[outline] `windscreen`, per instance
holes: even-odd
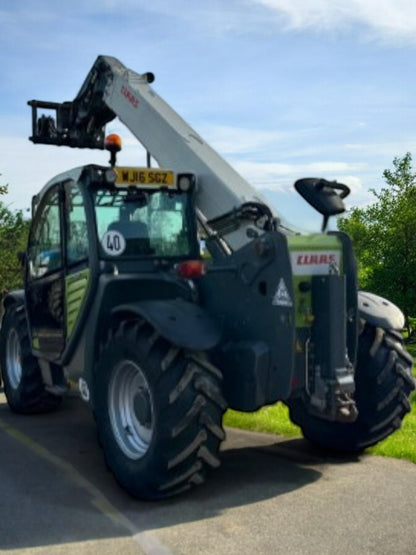
[[[101,255],[105,257],[135,257],[139,256],[174,257],[188,256],[191,250],[190,237],[186,215],[187,211],[188,195],[177,191],[144,191],[130,186],[130,188],[99,189],[94,192],[94,203],[96,216],[97,234],[101,249]]]

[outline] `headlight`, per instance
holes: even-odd
[[[109,169],[105,171],[105,179],[106,183],[113,185],[116,181],[117,176],[116,172],[112,169]]]
[[[192,174],[179,174],[177,179],[178,189],[182,192],[188,192],[192,190],[194,188],[195,184],[195,176]]]

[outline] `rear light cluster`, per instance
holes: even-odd
[[[182,262],[177,265],[177,275],[182,278],[187,279],[196,279],[202,277],[206,272],[206,266],[203,260],[188,260]]]

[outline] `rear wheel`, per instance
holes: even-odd
[[[356,421],[352,423],[331,422],[315,417],[308,412],[306,403],[301,399],[295,399],[288,402],[290,417],[294,423],[300,426],[305,437],[316,444],[330,449],[342,451],[360,451],[383,440],[400,427],[404,417],[410,409],[409,395],[415,387],[414,379],[412,373],[413,359],[404,348],[402,336],[399,332],[377,328],[366,323],[359,338],[358,355],[356,370],[356,386],[355,399],[359,414]]]
[[[143,321],[122,322],[110,335],[101,353],[95,372],[94,404],[99,437],[108,465],[121,485],[134,496],[144,499],[158,499],[171,496],[203,482],[208,469],[219,466],[218,454],[220,443],[225,437],[222,425],[222,415],[226,407],[221,391],[221,373],[200,354],[186,352],[175,347],[159,336],[151,326]]]
[[[24,306],[15,306],[8,308],[3,320],[0,338],[0,361],[5,393],[9,406],[14,412],[26,414],[48,412],[58,407],[63,397],[51,394],[45,388],[37,358],[32,355]]]

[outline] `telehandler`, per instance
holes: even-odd
[[[326,231],[329,218],[345,211],[343,200],[350,191],[344,184],[310,177],[295,182],[297,191],[323,215],[322,232],[304,235],[286,225],[274,208],[152,90],[152,73],[136,74],[111,57],[99,55],[74,101],[59,103],[31,100],[33,143],[110,150],[110,165],[86,165],[55,176],[32,200],[32,224],[24,257],[24,289],[7,293],[3,301],[4,312],[0,334],[0,361],[5,393],[10,409],[19,413],[39,413],[57,408],[70,380],[78,382],[81,395],[91,407],[106,460],[117,481],[132,494],[143,499],[159,499],[176,494],[203,482],[209,469],[218,467],[220,444],[225,438],[221,417],[227,408],[250,412],[281,400],[289,407],[290,416],[310,441],[329,449],[356,452],[376,443],[395,431],[410,408],[409,396],[414,387],[412,359],[402,344],[403,313],[388,300],[358,290],[356,267],[351,242],[347,234]],[[147,150],[146,166],[118,167],[116,158],[121,146],[119,136],[105,137],[105,125],[117,116]]]

